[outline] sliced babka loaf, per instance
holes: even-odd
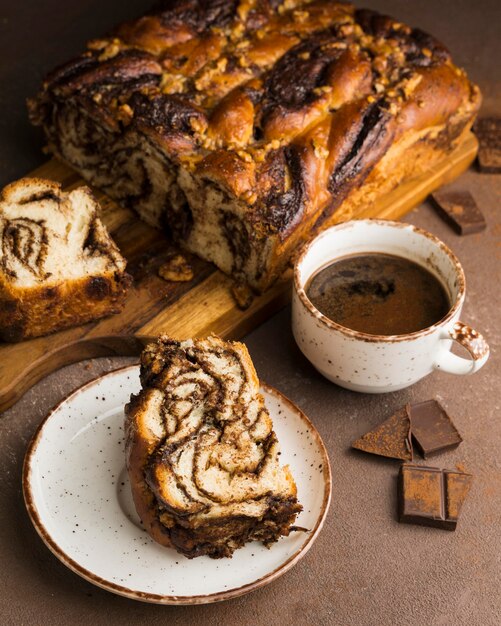
[[[68,193],[63,192],[59,184],[51,181],[27,177],[5,187],[0,195],[0,340],[17,341],[46,334],[67,327],[81,324],[120,311],[124,303],[130,278],[125,272],[126,263],[99,218],[99,206],[88,188],[81,187]]]
[[[367,207],[400,184],[434,168],[467,134],[482,100],[478,89],[452,61],[448,50],[431,35],[376,12],[333,0],[161,0],[141,18],[119,26],[110,36],[90,42],[82,55],[48,75],[37,97],[29,102],[31,120],[44,128],[50,150],[111,197],[134,208],[150,224],[166,227],[177,242],[260,292],[278,276],[300,244],[313,230],[352,216],[357,207]]]
[[[259,381],[247,350],[243,344],[223,341],[215,336],[206,339],[178,341],[163,336],[146,348],[141,357],[141,390],[126,407],[126,457],[135,506],[146,529],[153,539],[163,545],[174,548],[189,558],[205,555],[215,558],[229,556],[246,542],[257,540],[269,544],[288,534],[301,507],[297,500],[296,485],[288,467],[280,467],[279,447],[271,419],[259,390]]]

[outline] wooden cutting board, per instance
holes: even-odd
[[[256,298],[250,307],[244,311],[238,309],[230,292],[231,280],[211,265],[195,257],[190,258],[196,277],[189,283],[169,283],[158,277],[157,270],[173,248],[162,233],[144,224],[131,210],[122,208],[98,191],[94,190],[103,208],[103,220],[128,262],[128,271],[135,279],[123,313],[95,322],[17,344],[0,343],[0,412],[16,402],[25,391],[49,373],[67,364],[87,358],[115,355],[138,355],[147,338],[163,332],[177,338],[204,336],[212,332],[226,338],[240,338],[285,305],[290,300],[291,284],[290,270],[266,293]],[[475,157],[478,145],[475,136],[470,134],[460,146],[432,170],[381,198],[371,206],[361,206],[354,218],[375,217],[397,220],[422,201],[433,190],[456,177],[468,167]],[[86,183],[72,169],[53,159],[28,175],[60,181],[66,190]]]

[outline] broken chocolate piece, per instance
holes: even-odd
[[[442,406],[435,400],[428,400],[428,401],[407,405],[406,409],[409,415],[411,428],[412,438],[420,453],[425,459],[449,449],[455,448],[462,442],[462,438],[450,417]]]
[[[373,430],[367,433],[352,443],[352,447],[362,451],[387,457],[405,460],[412,460],[413,456],[411,438],[411,422],[405,406],[388,419]]]
[[[158,275],[166,281],[179,282],[187,282],[192,280],[194,276],[193,270],[185,258],[181,255],[177,254],[169,259],[162,265],[158,268]]]
[[[472,476],[466,473],[450,470],[408,464],[404,464],[400,467],[398,496],[399,504],[399,522],[404,523],[410,523],[434,527],[454,531],[456,527],[462,506],[470,488]]]
[[[477,120],[475,127],[475,133],[480,143],[478,155],[478,162],[480,171],[487,173],[501,173],[501,118],[485,118]]]
[[[486,224],[485,219],[470,192],[466,191],[439,191],[431,195],[435,206],[439,213],[452,228],[461,235],[471,234],[482,231],[486,228]]]

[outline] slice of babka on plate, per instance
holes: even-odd
[[[58,182],[34,178],[26,178],[17,181],[4,188],[0,196],[0,340],[15,341],[47,334],[67,327],[82,324],[122,310],[131,277],[125,272],[126,263],[99,217],[100,207],[88,188],[80,187],[68,193],[62,191]]]
[[[240,343],[224,341],[214,336],[204,339],[177,341],[164,336],[146,348],[141,357],[141,390],[126,407],[126,460],[136,510],[147,531],[156,542],[173,548],[190,558],[205,555],[215,558],[229,556],[248,541],[259,540],[268,545],[289,533],[301,506],[298,502],[296,486],[288,466],[281,467],[279,446],[272,422],[259,389],[259,381],[246,347]]]

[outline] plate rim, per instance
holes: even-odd
[[[27,447],[22,467],[22,487],[25,506],[33,526],[42,540],[52,553],[70,570],[89,582],[112,593],[135,600],[163,605],[195,605],[215,603],[238,597],[256,590],[270,583],[288,571],[308,552],[323,527],[330,506],[332,487],[332,473],[328,453],[322,438],[314,425],[301,409],[277,389],[260,380],[260,386],[272,395],[279,398],[281,402],[297,413],[315,439],[322,456],[324,491],[320,513],[314,527],[305,543],[280,565],[270,572],[251,582],[229,590],[212,593],[186,596],[158,594],[135,590],[115,583],[101,577],[82,566],[62,549],[45,527],[34,501],[30,481],[33,457],[41,440],[44,427],[61,406],[101,380],[140,367],[137,363],[115,369],[95,377],[65,395],[46,415],[36,429]]]

